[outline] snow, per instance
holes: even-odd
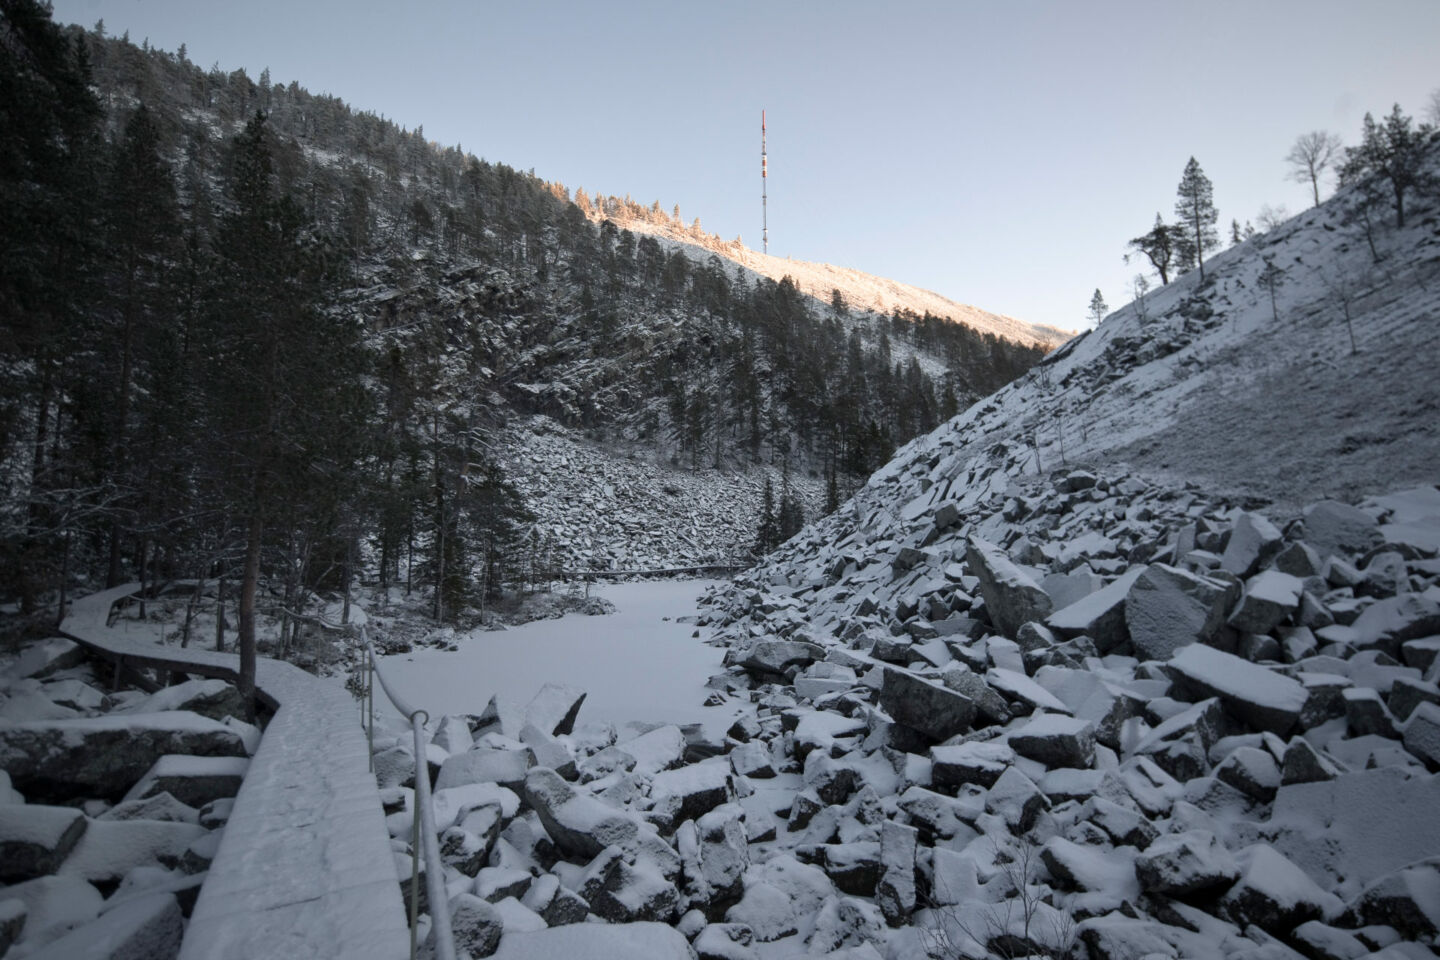
[[[559,619],[538,621],[501,631],[477,631],[456,637],[459,651],[417,650],[408,654],[381,657],[382,667],[401,696],[439,716],[446,714],[478,714],[491,695],[528,697],[552,681],[586,691],[578,722],[609,722],[618,726],[636,719],[672,723],[704,722],[706,729],[723,731],[737,715],[734,707],[702,708],[708,692],[703,684],[709,676],[722,672],[722,651],[691,637],[696,628],[675,621],[695,613],[694,599],[708,584],[702,580],[625,583],[592,588],[592,592],[615,602],[617,612],[601,616],[567,615]],[[377,711],[394,712],[384,697],[377,696]]]
[[[33,960],[112,960],[123,957],[154,957],[173,956],[180,945],[183,928],[183,921],[178,903],[172,894],[160,893],[133,899],[104,913],[97,921],[73,931],[30,955]]]
[[[208,835],[209,831],[197,824],[169,821],[135,820],[123,821],[95,820],[90,822],[84,834],[58,871],[60,876],[73,876],[95,882],[118,880],[136,866],[155,865],[163,860],[177,861],[193,842]]]

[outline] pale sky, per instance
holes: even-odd
[[[1298,133],[1325,128],[1354,144],[1364,112],[1386,113],[1395,101],[1418,119],[1440,79],[1440,3],[1435,0],[1138,0],[1134,2],[812,2],[544,0],[373,2],[362,0],[55,0],[57,21],[95,24],[172,51],[184,42],[193,61],[299,83],[425,132],[428,138],[575,187],[674,206],[712,232],[760,248],[760,109],[768,110],[770,253],[848,266],[921,286],[981,308],[1070,329],[1081,327],[1095,287],[1117,308],[1139,266],[1122,263],[1128,239],[1148,230],[1157,211],[1172,218],[1176,185],[1191,154],[1212,180],[1222,225],[1254,218],[1264,203],[1298,212],[1309,204],[1309,187],[1289,182],[1284,157]]]

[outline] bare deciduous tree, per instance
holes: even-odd
[[[1298,137],[1285,159],[1292,167],[1289,179],[1301,183],[1309,183],[1312,187],[1315,207],[1319,205],[1318,183],[1323,174],[1338,159],[1342,146],[1340,137],[1327,131],[1311,131]]]

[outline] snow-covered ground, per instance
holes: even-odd
[[[706,679],[722,671],[723,650],[705,644],[693,625],[676,621],[696,615],[696,598],[713,583],[702,579],[594,585],[591,592],[615,603],[618,612],[603,616],[568,615],[559,619],[538,621],[501,631],[476,631],[455,636],[456,652],[428,648],[382,658],[382,666],[401,695],[437,718],[452,714],[480,715],[492,695],[523,705],[546,683],[564,683],[588,692],[578,719],[622,725],[633,720],[683,724],[703,722],[707,730],[723,730],[735,718],[736,706],[704,707]]]

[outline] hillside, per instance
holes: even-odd
[[[769,255],[687,227],[661,215],[635,215],[622,204],[604,215],[613,215],[626,228],[718,254],[754,274],[776,280],[789,276],[803,292],[827,304],[838,289],[852,308],[876,314],[903,313],[941,317],[1017,342],[1056,347],[1072,337],[1074,332],[1030,323],[954,301],[938,293],[847,267]],[[603,216],[598,209],[591,216]]]
[[[876,902],[899,930],[881,938],[895,955],[1090,957],[1402,956],[1387,944],[1437,944],[1436,889],[1440,834],[1420,811],[1440,800],[1440,450],[1431,377],[1440,294],[1440,211],[1433,196],[1415,199],[1404,229],[1388,207],[1363,208],[1375,185],[1361,181],[1313,211],[1206,261],[1206,284],[1193,272],[1112,315],[1011,385],[909,444],[847,503],[704,601],[730,670],[711,684],[757,701],[780,721],[757,738],[804,773],[783,846],[843,884],[866,788],[880,794]],[[1440,141],[1430,138],[1426,166],[1440,171]]]

